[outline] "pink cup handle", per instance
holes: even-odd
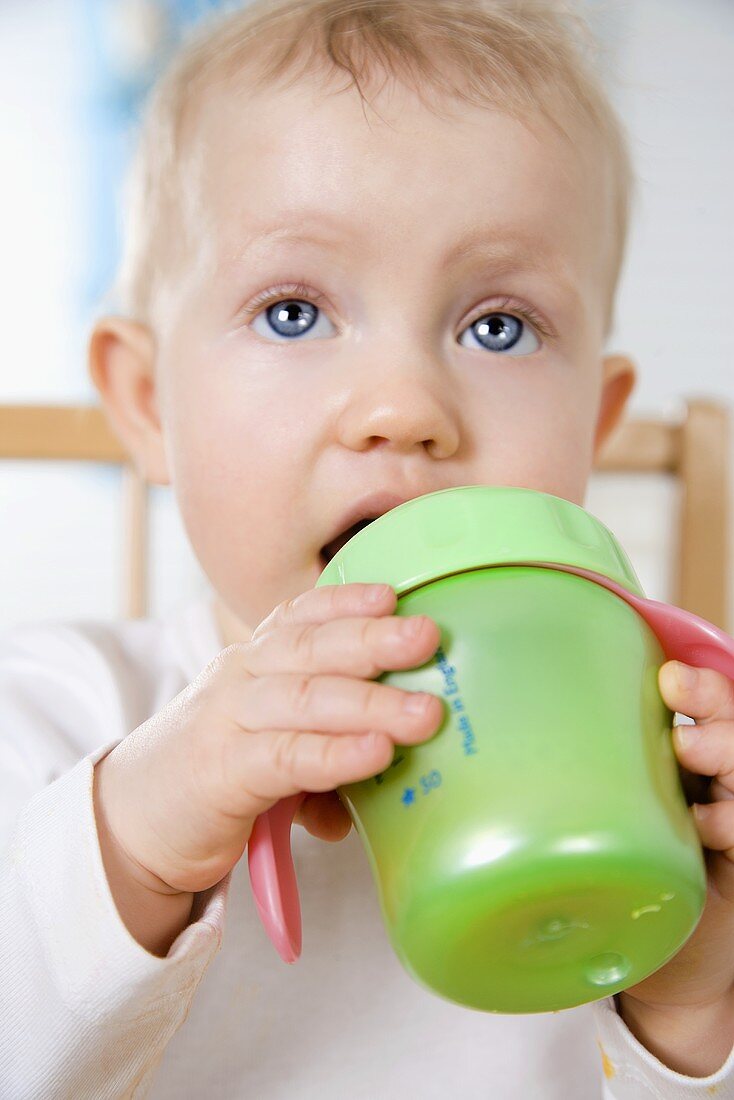
[[[734,638],[704,618],[676,606],[635,595],[616,582],[607,577],[582,568],[556,565],[547,567],[575,573],[590,579],[614,592],[632,606],[647,623],[658,638],[667,660],[676,660],[695,667],[711,668],[734,680]]]
[[[253,896],[265,931],[281,957],[287,963],[294,963],[300,955],[302,943],[302,927],[299,895],[290,844],[290,835],[293,819],[306,795],[302,792],[281,800],[256,819],[248,844],[248,864]]]
[[[290,845],[290,835],[293,819],[305,796],[300,793],[282,800],[256,819],[248,845],[248,860],[252,891],[263,926],[282,959],[289,963],[295,962],[301,953],[302,937],[300,901]],[[656,634],[668,660],[675,659],[694,666],[713,668],[734,680],[734,639],[708,621],[674,606],[636,596],[608,578],[584,569],[548,563],[526,563],[554,568],[584,576],[615,592],[637,610]]]

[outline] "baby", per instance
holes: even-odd
[[[586,61],[584,22],[553,0],[263,0],[214,21],[179,52],[151,98],[137,161],[115,313],[98,320],[90,340],[90,372],[112,424],[148,481],[172,486],[189,539],[213,593],[161,620],[43,624],[14,630],[0,653],[4,833],[0,1093],[3,1097],[430,1098],[649,1098],[734,1097],[732,916],[720,896],[680,955],[633,990],[564,1012],[513,1016],[474,1012],[430,994],[407,975],[389,946],[365,853],[334,788],[385,770],[395,748],[431,739],[444,718],[441,700],[376,682],[381,673],[430,661],[440,642],[440,625],[424,616],[400,619],[391,587],[359,585],[314,587],[325,564],[359,522],[436,489],[475,484],[526,486],[582,503],[595,456],[623,414],[636,375],[627,357],[605,354],[627,229],[631,174],[623,131]],[[283,797],[306,790],[293,840],[306,930],[302,958],[291,968],[282,964],[258,921],[243,857],[255,818]],[[670,709],[702,718],[722,717],[732,685],[704,669],[702,694],[684,693],[670,664],[660,674]],[[712,831],[711,848],[734,845]]]

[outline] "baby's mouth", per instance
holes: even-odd
[[[320,556],[322,567],[329,563],[335,555],[354,535],[372,522],[372,519],[363,519],[352,525],[335,538],[325,545],[320,552]]]

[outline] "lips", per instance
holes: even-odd
[[[321,549],[322,561],[328,562],[357,532],[367,526],[370,522],[396,507],[427,493],[435,491],[433,488],[420,491],[402,494],[384,491],[371,493],[354,502],[336,522],[328,540]]]

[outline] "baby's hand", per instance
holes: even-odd
[[[727,1034],[720,1033],[728,1054],[734,1034],[734,682],[712,668],[699,668],[668,660],[660,669],[659,682],[662,698],[671,710],[696,719],[695,725],[682,724],[674,728],[673,743],[679,761],[685,770],[683,784],[705,801],[693,803],[692,811],[700,839],[706,851],[707,895],[701,919],[678,953],[646,979],[620,993],[620,1002],[625,1018],[638,1018],[641,1011],[657,1013],[657,1018],[672,1020],[675,1012],[683,1013],[685,1024],[692,1026],[695,1011],[701,1015],[726,1005]],[[707,799],[696,777],[712,777]]]
[[[444,713],[439,697],[413,693],[372,680],[384,671],[415,667],[428,661],[440,643],[439,627],[425,615],[405,619],[395,615],[396,593],[385,585],[377,602],[370,602],[371,585],[351,584],[317,587],[277,606],[255,631],[250,641],[229,646],[179,696],[127,737],[96,766],[96,801],[105,843],[118,844],[139,880],[159,892],[199,892],[220,881],[241,857],[256,817],[282,798],[301,791],[322,792],[376,775],[390,764],[394,744],[415,744],[427,740],[438,728]],[[320,804],[305,800],[301,817],[319,833],[318,816],[322,812],[321,833],[339,830],[344,836],[343,819],[324,820],[325,793]]]

